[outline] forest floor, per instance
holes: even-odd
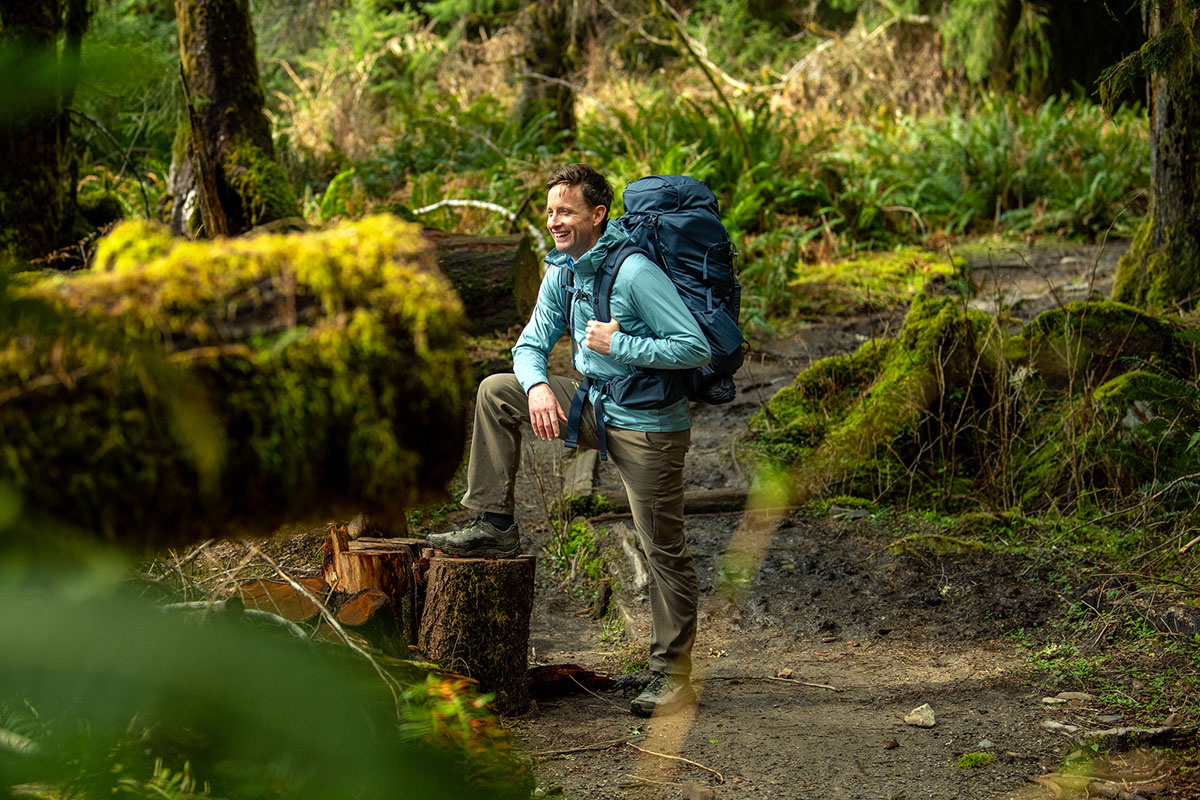
[[[628,703],[644,673],[650,622],[646,597],[623,587],[613,599],[618,611],[603,621],[590,617],[592,597],[541,559],[531,635],[532,661],[539,664],[571,663],[619,678],[620,689],[541,699],[526,716],[505,720],[535,760],[539,795],[594,799],[703,798],[1028,798],[1071,797],[1067,783],[1049,784],[1032,780],[1058,769],[1073,747],[1067,738],[1042,727],[1049,720],[1092,730],[1153,723],[1082,698],[1049,705],[1045,690],[1031,682],[1027,656],[1034,632],[1065,611],[1072,588],[1050,578],[1049,564],[991,551],[954,556],[893,555],[886,546],[899,533],[920,530],[920,522],[895,514],[834,506],[826,511],[789,510],[748,525],[741,512],[689,515],[685,528],[700,580],[700,614],[693,675],[700,701],[693,711],[647,720],[631,716]],[[697,409],[685,481],[688,490],[747,486],[736,455],[749,417],[812,360],[855,348],[866,337],[898,328],[904,308],[872,317],[842,318],[802,326],[786,337],[758,342],[738,379],[739,396],[731,405]],[[1108,293],[1120,248],[1111,246],[974,258],[975,280],[990,280],[980,304],[1001,302],[1025,320],[1062,302]],[[553,497],[560,493],[566,465],[561,445],[528,438],[517,509],[528,552],[543,553],[550,542]],[[1092,774],[1163,784],[1162,775],[1175,775],[1163,797],[1194,797],[1177,771],[1149,750],[1091,764]],[[904,715],[927,703],[937,716],[932,729],[907,725]],[[730,549],[750,555],[749,573],[725,569]],[[972,752],[995,756],[985,767],[956,766],[959,757]],[[604,464],[598,475],[601,489],[619,488],[616,470]],[[609,538],[626,523],[610,514],[603,527]]]

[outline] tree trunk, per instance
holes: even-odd
[[[307,593],[299,591],[290,582],[280,581],[253,581],[239,587],[237,596],[245,608],[271,613],[293,622],[306,622],[313,619],[319,613],[319,607],[313,599],[324,602],[330,587],[321,578],[299,578],[296,582],[305,589]]]
[[[268,121],[264,114],[264,96],[257,67],[255,39],[247,0],[175,0],[184,76],[197,113],[206,151],[216,174],[217,194],[231,234],[241,233],[261,224],[299,215],[297,202],[275,157]],[[168,190],[173,199],[170,216],[172,233],[194,236],[199,230],[200,177],[195,168],[195,150],[187,121],[181,127],[173,153]]]
[[[579,38],[580,22],[576,3],[566,0],[540,0],[530,4],[522,13],[519,24],[525,38],[524,63],[526,73],[522,78],[517,114],[522,126],[527,127],[552,112],[554,117],[543,129],[543,138],[548,141],[564,130],[572,140],[576,126],[574,91],[568,84],[579,62]]]
[[[533,251],[528,236],[476,237],[454,234],[428,229],[423,233],[436,249],[438,265],[453,285],[463,303],[466,314],[468,334],[481,334],[507,330],[514,325],[523,325],[528,319],[536,300],[541,278],[540,261]]]
[[[58,53],[59,39],[64,30],[64,5],[58,0],[0,0],[0,57],[13,58],[4,77],[6,96],[20,102],[0,111],[0,258],[32,259],[43,256],[67,243],[75,219],[74,160],[69,131],[69,107],[79,43],[87,16],[78,9],[78,0],[66,0],[70,28],[64,42],[61,62]]]
[[[444,668],[453,669],[478,680],[484,690],[495,694],[497,708],[504,714],[519,714],[528,707],[528,640],[534,588],[535,558],[525,556],[512,559],[460,558],[433,558],[429,564],[425,608],[421,620],[419,642],[427,657]]]
[[[1176,304],[1191,308],[1200,298],[1200,83],[1196,76],[1200,62],[1191,45],[1176,41],[1173,46],[1181,47],[1186,54],[1177,56],[1174,63],[1151,74],[1148,79],[1148,106],[1152,181],[1150,213],[1134,242],[1119,264],[1112,298],[1148,308],[1161,308]],[[1164,0],[1143,3],[1148,37],[1156,37],[1173,26],[1184,26],[1189,4],[1180,0]],[[1200,33],[1193,18],[1191,36]]]

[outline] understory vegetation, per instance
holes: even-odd
[[[1194,606],[1200,553],[1200,330],[1194,313],[1158,316],[1096,298],[1022,319],[972,306],[976,291],[961,249],[984,238],[988,247],[1020,251],[1047,242],[1130,238],[1147,214],[1150,183],[1147,117],[1136,99],[1104,109],[1089,86],[1050,88],[1050,24],[1044,6],[1023,0],[1021,22],[1002,26],[1004,2],[829,0],[789,13],[752,0],[698,0],[681,12],[679,4],[592,1],[572,43],[577,68],[566,79],[533,74],[523,60],[521,9],[514,0],[389,0],[252,1],[261,71],[279,163],[316,242],[331,232],[397,224],[384,215],[470,235],[527,234],[538,251],[551,247],[542,229],[545,179],[555,167],[576,160],[598,165],[617,189],[614,212],[627,181],[649,174],[685,173],[709,183],[736,245],[743,290],[741,322],[750,339],[789,334],[814,319],[908,307],[896,335],[871,337],[853,352],[818,361],[767,402],[750,425],[746,466],[756,474],[753,489],[794,506],[843,505],[867,510],[881,521],[912,520],[952,545],[1020,554],[1053,564],[1071,611],[1056,628],[1011,634],[1030,650],[1030,673],[1047,687],[1096,689],[1113,706],[1135,706],[1138,714],[1200,713],[1200,641],[1150,627],[1151,607]],[[528,797],[530,767],[514,753],[486,698],[453,675],[328,645],[296,642],[223,611],[172,611],[186,626],[139,601],[208,601],[225,589],[194,574],[196,550],[165,554],[131,586],[129,561],[79,540],[121,531],[62,532],[63,522],[42,515],[78,479],[108,519],[142,509],[162,482],[161,462],[120,457],[130,425],[88,431],[88,449],[116,467],[91,479],[54,465],[32,488],[13,484],[19,460],[41,466],[59,435],[18,448],[6,437],[0,474],[0,685],[25,687],[0,697],[0,785],[29,787],[29,797],[384,797],[403,783],[416,797]],[[94,271],[84,281],[106,281],[94,246],[119,218],[158,220],[169,210],[165,193],[180,114],[177,36],[169,0],[98,0],[83,49],[73,134],[79,143],[80,246]],[[285,367],[284,352],[303,334],[247,326],[254,364],[264,371],[245,379],[273,397],[281,423],[254,441],[281,468],[328,411]],[[164,405],[196,401],[142,422],[192,471],[218,422],[204,400],[156,386],[157,362],[133,359],[118,397],[103,399],[111,419],[128,423],[137,413],[129,396]],[[561,580],[599,591],[610,553],[582,519],[604,511],[594,503],[546,511],[553,531],[545,560]],[[390,438],[390,429],[360,409],[352,478],[389,497],[393,483],[417,480],[419,460]],[[550,113],[523,122],[516,110],[523,83],[533,79],[569,85],[573,90],[576,127],[558,131]],[[368,312],[347,323],[346,308],[325,303],[365,360],[419,379],[392,359]],[[312,363],[314,387],[339,391],[340,412],[368,394],[391,417],[392,393],[356,383],[363,375]],[[438,382],[459,404],[468,378],[456,331],[431,360]],[[161,259],[169,248],[155,227],[117,228],[138,263]],[[36,366],[49,383],[73,386],[60,341]],[[6,272],[0,285],[0,311],[14,319],[26,312]],[[910,524],[884,525],[881,536],[903,549]],[[28,401],[65,431],[83,423]],[[245,551],[238,573],[268,567],[260,552]],[[222,656],[247,664],[247,674],[221,675]],[[422,321],[408,293],[386,297]],[[263,407],[236,418],[270,428]],[[990,756],[968,753],[960,766],[985,768]],[[404,342],[427,356],[423,327]],[[17,395],[0,395],[0,419],[16,408]],[[150,321],[142,338],[171,340]],[[240,249],[223,277],[248,264]],[[15,363],[18,336],[0,346]]]

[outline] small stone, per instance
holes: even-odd
[[[1171,713],[1163,723],[1164,727],[1176,727],[1180,725],[1184,722],[1184,717],[1178,713]]]
[[[1123,717],[1123,715],[1117,714],[1109,714],[1105,715],[1100,715],[1096,718],[1101,722],[1107,723],[1109,724],[1119,722]]]
[[[788,668],[781,668],[776,670],[775,675],[776,677],[788,679],[792,677],[794,673],[792,669]]]
[[[898,748],[899,744],[898,739],[893,738],[893,739],[887,742],[883,745],[883,749],[888,750]]]
[[[1065,691],[1056,695],[1056,699],[1067,701],[1077,701],[1084,702],[1093,701],[1097,698],[1089,694],[1081,692]]]
[[[934,709],[928,704],[924,704],[907,713],[904,718],[904,722],[909,725],[918,727],[929,728],[934,727],[936,723]]]
[[[861,646],[861,643],[855,640],[851,640],[847,642],[847,646],[852,648]]]
[[[1048,705],[1062,705],[1070,702],[1066,699],[1055,697],[1042,697],[1042,703]]]
[[[996,747],[995,743],[987,739],[982,739],[976,746],[976,750],[987,750]]]
[[[836,642],[838,637],[834,636],[827,636],[821,638],[820,642],[826,644]]]
[[[709,787],[705,786],[693,781],[689,781],[683,784],[684,793],[682,797],[686,800],[715,800],[715,792]]]

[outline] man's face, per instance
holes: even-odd
[[[602,231],[602,223],[607,209],[603,206],[590,206],[585,200],[580,186],[560,184],[549,189],[547,205],[547,227],[553,237],[556,249],[575,259],[587,252],[598,240]]]

